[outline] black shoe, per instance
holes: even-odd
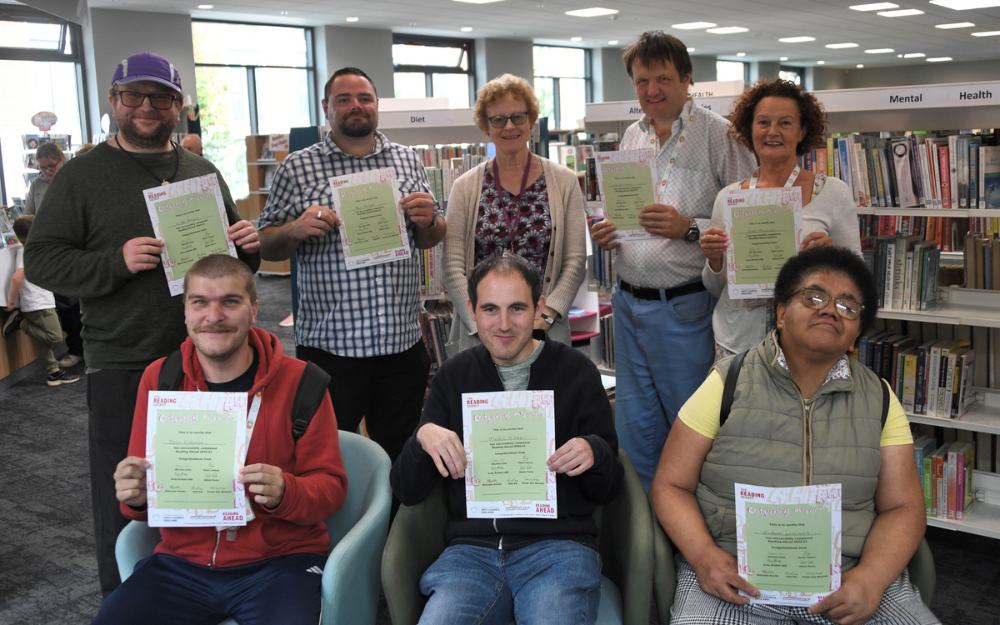
[[[77,382],[80,378],[77,376],[69,374],[64,369],[59,369],[47,375],[47,385],[52,386],[57,386],[63,384],[68,384]]]
[[[20,323],[24,320],[24,316],[19,309],[16,309],[10,313],[2,328],[2,334],[4,338],[8,338],[20,329]]]

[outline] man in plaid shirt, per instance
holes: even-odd
[[[419,317],[420,268],[416,249],[432,248],[446,234],[446,223],[431,192],[426,172],[418,156],[409,148],[392,143],[378,131],[378,100],[375,85],[361,69],[343,68],[334,73],[326,85],[322,104],[332,129],[322,142],[287,156],[276,170],[268,202],[259,219],[262,259],[283,260],[297,254],[299,302],[295,328],[296,357],[316,363],[331,375],[329,389],[340,429],[355,431],[364,416],[368,434],[395,460],[419,420],[431,360],[422,344]],[[348,270],[343,255],[339,218],[333,210],[329,178],[381,168],[393,168],[400,187],[411,255],[400,260]]]

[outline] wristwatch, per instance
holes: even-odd
[[[690,221],[690,227],[686,233],[683,238],[688,242],[695,242],[699,241],[700,237],[700,231],[696,222],[693,218]]]
[[[556,320],[554,317],[548,315],[543,312],[541,315],[541,317],[545,322],[549,324],[550,327],[553,326]]]

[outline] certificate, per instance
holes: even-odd
[[[773,298],[774,283],[781,268],[788,259],[797,254],[802,235],[802,211],[801,188],[733,189],[727,191],[723,225],[731,245],[727,253],[727,289],[731,299]]]
[[[841,516],[842,490],[840,484],[832,484],[786,488],[766,488],[736,483],[737,562],[739,575],[760,591],[761,598],[749,597],[752,603],[807,607],[817,603],[839,588],[841,583]]]
[[[511,391],[487,393],[466,393],[462,394],[464,444],[467,457],[466,468],[467,518],[557,518],[556,474],[548,470],[547,460],[555,450],[554,391]]]
[[[183,293],[183,281],[189,267],[201,258],[213,254],[228,254],[236,258],[236,247],[228,237],[228,219],[217,175],[213,173],[207,175],[145,190],[144,195],[154,232],[154,236],[166,243],[161,258],[171,296]]]
[[[394,169],[384,168],[350,174],[329,179],[333,197],[333,208],[340,219],[340,232],[345,263],[348,270],[405,259],[411,256],[405,219],[400,204],[402,198]]]
[[[616,241],[646,240],[658,237],[649,233],[639,223],[639,214],[643,208],[656,203],[654,187],[654,149],[644,149],[607,152],[596,152],[595,159],[598,179],[605,203],[607,217],[615,226]]]
[[[153,527],[238,526],[247,524],[244,485],[237,480],[237,471],[243,463],[247,426],[247,394],[241,393],[151,391],[148,396],[146,442],[146,459],[152,466],[147,471],[147,510],[148,524]]]

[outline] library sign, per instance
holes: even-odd
[[[939,85],[933,85],[921,87],[893,88],[882,89],[882,108],[889,109],[929,108],[974,105],[986,105],[1000,103],[1000,82],[986,83]]]

